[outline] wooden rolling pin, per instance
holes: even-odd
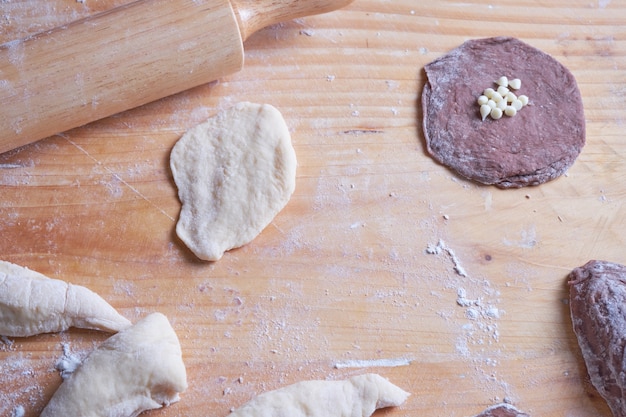
[[[139,0],[34,36],[0,45],[0,153],[35,141],[212,81],[242,68],[244,59],[243,41],[259,29],[278,22],[331,11],[349,4],[352,0]]]

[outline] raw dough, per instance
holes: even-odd
[[[606,261],[592,260],[571,272],[568,277],[570,288],[570,308],[573,326],[592,384],[606,401],[615,417],[626,417],[626,359],[624,355],[626,348],[626,266]]]
[[[85,287],[70,284],[60,280],[52,279],[30,269],[0,260],[0,335],[12,337],[24,337],[43,333],[64,331],[71,327],[101,330],[111,332],[116,332],[128,327],[132,324],[98,295]]]
[[[88,355],[80,366],[59,387],[42,413],[40,417],[66,417],[70,416],[93,417],[134,417],[146,410],[155,409],[179,400],[179,393],[187,389],[186,372],[178,339],[164,314],[153,313],[138,322],[133,326],[109,338],[99,347]]]
[[[472,180],[505,188],[513,188],[540,184],[558,177],[572,165],[585,144],[585,124],[582,100],[576,81],[570,71],[550,56],[516,39],[508,37],[499,37],[467,41],[456,49],[425,66],[427,79],[422,94],[423,128],[428,151],[434,159]],[[527,95],[531,102],[514,117],[504,117],[498,120],[482,120],[477,100],[485,88],[494,86],[494,82],[503,75],[521,80],[522,88],[515,93]]]
[[[225,251],[245,245],[254,239],[273,219],[287,203],[295,188],[296,158],[287,126],[280,112],[272,106],[244,102],[222,112],[185,133],[172,149],[170,163],[182,207],[176,230],[179,237],[200,259],[211,261],[219,260]]]
[[[228,417],[369,417],[376,409],[400,405],[408,398],[409,394],[377,374],[365,374],[341,381],[324,381],[318,380],[301,382],[273,391],[262,394],[234,411]]]
[[[510,404],[502,403],[503,404],[498,404],[488,408],[481,413],[474,417],[529,417],[529,415],[518,410]]]

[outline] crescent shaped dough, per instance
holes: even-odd
[[[296,157],[286,123],[278,110],[272,106],[244,102],[220,113],[186,132],[171,150],[170,165],[182,206],[176,230],[178,236],[198,258],[210,261],[219,260],[225,251],[245,245],[254,239],[286,205],[295,189]]]
[[[179,393],[187,389],[186,372],[178,339],[168,320],[163,314],[155,313],[147,316],[131,327],[109,338],[99,347],[88,355],[80,366],[59,387],[39,417],[134,417],[146,410],[155,409],[179,400]]]
[[[87,288],[47,277],[30,269],[0,260],[0,335],[12,337],[24,337],[43,333],[64,331],[71,327],[101,330],[111,332],[116,332],[131,326],[130,321],[123,317],[101,297]]]
[[[231,413],[228,417],[370,417],[376,409],[393,406],[399,406],[411,395],[379,375],[375,374],[364,374],[340,381],[327,381],[317,380],[300,382],[277,390],[264,393],[256,397]]]

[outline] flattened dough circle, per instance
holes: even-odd
[[[211,261],[219,260],[225,251],[245,245],[255,238],[287,204],[295,188],[296,158],[287,126],[280,112],[270,105],[242,102],[186,132],[176,144],[171,153],[170,164],[182,206],[176,229],[178,237],[201,259]]]
[[[492,184],[502,188],[513,188],[544,183],[561,175],[572,165],[585,144],[585,124],[582,100],[575,78],[566,68],[549,55],[514,38],[498,37],[468,41],[449,53],[425,66],[427,79],[422,94],[423,116],[423,128],[428,151],[434,159],[472,180],[485,184]],[[522,79],[522,87],[519,93],[529,96],[530,104],[518,112],[516,116],[482,120],[476,100],[486,88],[493,87],[495,80],[503,76]]]

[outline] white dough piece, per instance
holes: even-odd
[[[186,372],[178,339],[168,320],[163,314],[154,313],[147,316],[131,327],[109,338],[99,347],[88,355],[83,362],[60,386],[39,417],[134,417],[146,410],[159,408],[179,400],[179,393],[187,389]]]
[[[327,381],[317,380],[300,382],[277,390],[264,393],[256,397],[231,413],[228,417],[369,417],[379,408],[401,405],[406,400],[410,394],[401,389],[379,375],[375,374],[364,374],[341,381]]]
[[[48,277],[24,267],[4,261],[0,261],[0,335],[11,337],[24,337],[43,333],[64,331],[71,327],[101,330],[111,332],[117,332],[130,326],[131,322],[119,314],[116,310],[97,294],[87,288]]]
[[[243,102],[220,113],[186,132],[176,144],[171,152],[170,165],[182,207],[176,230],[179,237],[199,259],[211,261],[219,260],[225,251],[245,245],[254,239],[286,205],[295,189],[296,157],[287,126],[280,112],[270,105]]]

